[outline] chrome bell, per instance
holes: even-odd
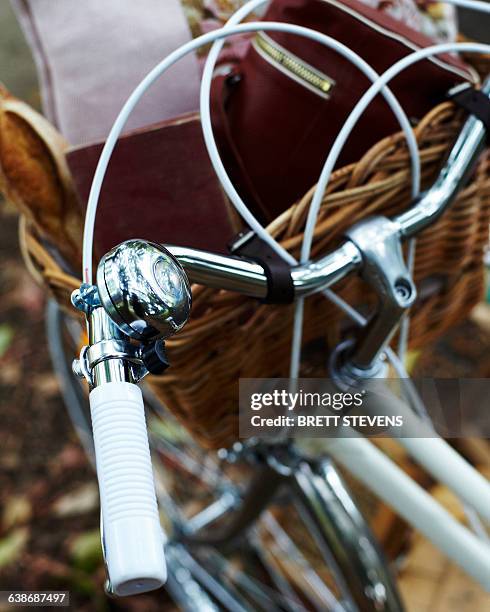
[[[101,259],[97,272],[97,286],[103,307],[115,324],[128,336],[143,341],[160,338],[168,338],[180,330],[188,320],[191,306],[191,290],[186,274],[176,258],[164,247],[155,243],[138,239],[126,241],[115,247]]]

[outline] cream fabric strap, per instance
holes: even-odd
[[[151,68],[170,52],[192,38],[179,0],[82,0],[11,0],[34,55],[40,79],[44,112],[72,145],[84,144],[105,138],[122,105],[136,85]],[[189,55],[143,100],[131,117],[127,129],[140,127],[198,109],[199,71],[197,59]]]

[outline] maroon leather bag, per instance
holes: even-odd
[[[216,78],[213,90],[213,111],[219,145],[229,171],[246,202],[263,222],[270,221],[300,198],[316,181],[332,143],[349,114],[370,83],[348,60],[318,43],[291,34],[263,32],[255,36],[245,57],[234,67],[231,76]],[[263,20],[288,22],[318,30],[345,44],[367,61],[379,74],[397,61],[417,49],[433,44],[431,40],[388,16],[354,0],[273,0]],[[421,61],[398,76],[390,85],[409,117],[416,121],[442,100],[451,87],[464,80],[478,81],[476,74],[456,57],[446,55]],[[371,104],[351,135],[338,162],[339,166],[357,161],[376,141],[400,129],[383,97],[378,96]]]
[[[126,133],[119,140],[112,157],[102,189],[95,230],[96,252],[101,255],[117,244],[130,238],[139,237],[163,243],[187,246],[223,253],[227,252],[227,245],[241,227],[241,223],[225,196],[209,160],[202,134],[199,115],[193,113]],[[75,147],[68,151],[67,160],[78,192],[81,205],[85,208],[96,166],[104,144],[100,142],[92,145]]]

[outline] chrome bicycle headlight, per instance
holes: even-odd
[[[102,304],[109,316],[120,329],[130,337],[145,341],[151,339],[170,337],[182,328],[188,319],[191,306],[191,292],[189,282],[183,268],[172,254],[162,246],[145,240],[133,239],[122,243],[111,250],[100,261],[97,272],[97,284]]]

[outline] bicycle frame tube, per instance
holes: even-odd
[[[350,438],[324,439],[325,450],[370,490],[391,507],[413,527],[418,530],[438,548],[483,586],[486,590],[490,591],[490,548],[460,523],[427,492],[371,442],[365,438],[359,437],[353,432]]]
[[[471,115],[465,122],[444,166],[433,186],[420,197],[410,209],[398,215],[391,221],[398,226],[398,236],[403,240],[412,237],[434,223],[443,213],[466,183],[485,145],[486,129],[483,122]],[[211,253],[187,247],[167,246],[168,250],[181,262],[191,281],[211,287],[238,292],[251,297],[263,299],[267,296],[268,281],[263,267],[256,262],[247,259]],[[304,297],[326,289],[363,265],[363,258],[358,248],[350,241],[346,241],[333,252],[313,262],[293,267],[291,273],[296,297]],[[481,90],[490,98],[490,78],[486,78]]]
[[[363,414],[372,415],[381,414],[403,416],[404,436],[397,435],[395,428],[390,428],[386,431],[386,435],[395,438],[399,444],[403,446],[416,461],[420,464],[437,480],[443,483],[452,490],[462,500],[475,510],[490,525],[490,485],[486,478],[478,472],[445,441],[441,438],[428,423],[421,420],[406,403],[392,392],[386,384],[381,388],[376,385],[373,392],[366,394],[362,409]],[[351,436],[352,430],[346,428],[345,433],[346,437]]]

